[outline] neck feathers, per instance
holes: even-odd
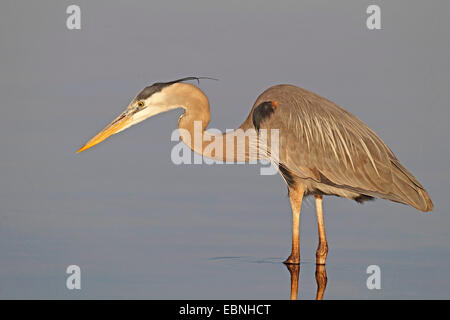
[[[207,158],[228,162],[248,162],[250,158],[249,143],[250,138],[246,137],[242,142],[236,135],[240,129],[223,134],[219,133],[213,133],[206,130],[210,120],[210,111],[208,98],[200,89],[193,85],[184,83],[178,83],[170,86],[170,103],[176,104],[186,110],[178,119],[178,124],[181,140],[195,152]]]

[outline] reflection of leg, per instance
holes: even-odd
[[[324,265],[326,261],[327,256],[328,248],[325,231],[322,203],[322,195],[316,195],[315,198],[316,202],[317,220],[318,224],[319,240],[319,244],[316,253],[316,264]]]
[[[322,265],[316,264],[316,270],[315,274],[317,285],[317,289],[316,300],[322,300],[326,288],[327,282],[327,277],[325,265]]]
[[[286,266],[288,269],[290,273],[291,283],[291,290],[290,299],[293,300],[297,300],[298,290],[298,285],[300,266],[297,264],[286,264]]]
[[[292,248],[291,253],[287,260],[283,262],[286,264],[300,264],[299,237],[299,225],[300,213],[303,196],[304,190],[300,186],[296,188],[291,188],[289,191],[289,196],[291,204],[293,221],[292,224]]]

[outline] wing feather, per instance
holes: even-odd
[[[255,106],[265,101],[278,101],[277,110],[271,117],[261,124],[261,128],[276,128],[280,130],[280,161],[292,172],[300,178],[317,180],[326,179],[328,183],[338,187],[369,195],[409,204],[423,211],[432,210],[432,202],[425,190],[409,171],[400,164],[393,153],[377,134],[363,122],[353,115],[332,102],[309,91],[295,86],[287,85],[278,85],[268,89],[255,101]]]

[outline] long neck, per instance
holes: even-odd
[[[255,143],[257,137],[252,137],[250,132],[244,130],[248,129],[247,121],[237,129],[223,134],[206,130],[210,120],[210,111],[208,99],[204,93],[196,87],[190,84],[180,83],[176,89],[177,94],[173,96],[177,103],[185,109],[178,122],[179,131],[181,140],[195,152],[205,157],[226,162],[247,162],[258,158]]]

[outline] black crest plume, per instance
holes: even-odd
[[[144,100],[148,98],[155,93],[160,91],[164,88],[171,85],[179,82],[195,80],[199,83],[201,79],[215,80],[218,81],[218,79],[207,77],[194,77],[190,76],[192,77],[187,77],[167,82],[160,82],[152,84],[152,85],[145,88],[137,95],[136,99],[139,100]]]

